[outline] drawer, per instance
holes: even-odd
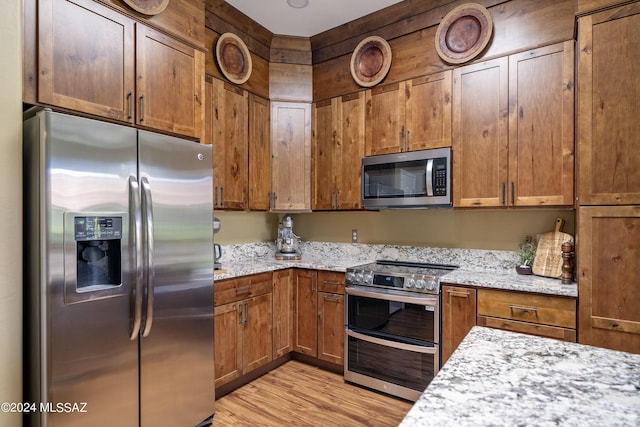
[[[337,272],[324,271],[320,270],[322,271],[318,271],[318,286],[320,292],[325,292],[339,294],[344,294],[345,280],[345,273]]]
[[[576,300],[572,298],[494,290],[479,289],[477,296],[477,315],[527,322],[538,324],[572,328],[576,329]]]
[[[214,282],[214,306],[217,306],[272,292],[272,272],[267,272],[254,275],[222,280]]]
[[[577,334],[575,329],[544,325],[537,324],[533,323],[502,319],[492,317],[478,316],[477,319],[477,325],[510,331],[557,339],[570,342],[577,342]]]

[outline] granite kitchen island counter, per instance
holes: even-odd
[[[640,355],[476,326],[468,334],[401,423],[400,427],[419,426],[548,426],[552,425],[571,426],[640,426]]]

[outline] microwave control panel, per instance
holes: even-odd
[[[447,196],[447,158],[438,158],[434,159],[433,176],[433,188],[433,192],[434,196]]]

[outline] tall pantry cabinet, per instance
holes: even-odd
[[[579,286],[579,342],[607,348],[640,353],[640,280],[638,274],[640,268],[640,121],[638,117],[640,106],[640,41],[637,37],[637,30],[640,26],[640,1],[579,18],[578,27],[578,177],[577,278]]]

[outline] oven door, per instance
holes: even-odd
[[[389,290],[353,286],[346,289],[345,320],[346,325],[345,360],[344,376],[346,380],[409,400],[417,400],[439,370],[439,313],[437,296],[418,295],[414,296],[401,295]]]
[[[345,323],[348,329],[361,333],[387,340],[403,342],[416,345],[432,346],[439,343],[439,321],[438,296],[423,294],[408,295],[408,292],[359,286],[348,286],[346,290],[347,301],[345,305]]]

